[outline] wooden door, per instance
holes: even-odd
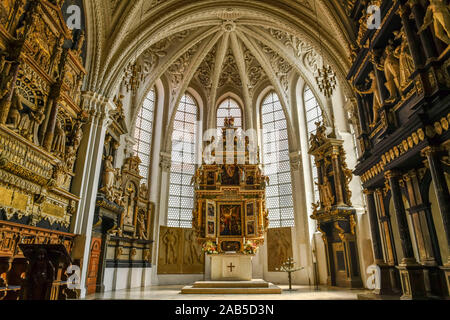
[[[343,287],[347,286],[347,285],[346,278],[347,280],[346,271],[346,264],[345,259],[346,261],[345,254],[343,245],[342,241],[338,243],[333,243],[333,254],[334,262],[335,280],[336,286]]]
[[[101,254],[101,246],[102,240],[99,238],[93,237],[91,243],[91,248],[90,252],[88,272],[87,281],[87,294],[92,294],[96,292],[97,280],[98,273],[99,261]]]

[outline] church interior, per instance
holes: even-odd
[[[145,299],[303,299],[450,300],[450,107],[450,6],[447,0],[88,0],[2,0],[0,4],[0,300]]]

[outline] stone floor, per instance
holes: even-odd
[[[357,300],[357,294],[364,293],[368,293],[368,291],[362,290],[327,287],[321,286],[317,291],[314,287],[306,286],[293,286],[293,291],[288,291],[288,285],[279,285],[282,289],[282,294],[254,294],[250,295],[240,294],[227,295],[219,294],[179,294],[183,285],[167,285],[165,286],[153,286],[142,288],[127,289],[102,293],[98,293],[87,296],[85,300],[107,300],[111,299],[124,300],[230,300],[228,299],[237,300],[328,300]]]

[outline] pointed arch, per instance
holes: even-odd
[[[240,105],[236,100],[229,96],[220,102],[220,103],[216,111],[216,124],[217,128],[224,128],[224,119],[231,116],[234,117],[235,122],[234,123],[236,127],[243,129],[244,120],[242,107]]]

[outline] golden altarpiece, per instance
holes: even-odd
[[[0,6],[0,205],[0,287],[5,288],[0,296],[7,299],[12,290],[7,290],[15,285],[20,286],[24,276],[26,262],[18,244],[63,244],[70,253],[75,235],[69,233],[69,227],[80,199],[70,191],[75,161],[83,134],[82,126],[87,117],[80,105],[81,85],[86,74],[81,56],[85,35],[79,30],[71,31],[64,21],[61,11],[62,1],[1,1]],[[50,296],[54,299],[59,298],[58,282],[63,275],[59,272]]]
[[[103,151],[102,174],[97,195],[88,271],[87,288],[88,294],[103,291],[105,287],[105,268],[127,269],[134,268],[151,268],[152,222],[152,212],[154,205],[149,200],[149,189],[146,183],[142,182],[143,178],[140,173],[139,166],[142,160],[137,156],[131,156],[124,159],[122,167],[116,169],[115,165],[118,160],[118,150],[120,146],[120,137],[127,133],[123,110],[122,95],[115,99],[116,109],[111,118],[111,123],[107,130]]]
[[[314,156],[318,174],[318,180],[317,184],[319,188],[320,200],[313,205],[313,213],[310,218],[317,220],[317,228],[321,233],[325,244],[327,259],[327,269],[328,273],[327,284],[333,286],[362,287],[359,265],[356,237],[356,229],[355,210],[352,206],[349,184],[352,178],[352,171],[347,168],[345,152],[343,148],[343,140],[337,140],[334,131],[327,136],[326,127],[317,122],[317,133],[310,136],[310,148],[309,153]]]
[[[268,213],[265,200],[265,190],[268,178],[264,176],[257,161],[251,161],[257,158],[257,153],[250,150],[248,137],[243,137],[241,129],[234,127],[234,118],[227,118],[218,143],[222,144],[222,148],[217,148],[211,153],[214,158],[211,164],[204,164],[196,170],[193,180],[195,187],[195,196],[193,216],[193,226],[199,240],[203,245],[205,251],[213,256],[234,253],[238,255],[254,254],[258,246],[264,243],[264,238],[268,225]],[[232,147],[227,147],[227,140]]]

